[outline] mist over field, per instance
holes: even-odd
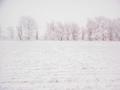
[[[0,15],[0,23],[7,26],[17,24],[17,22],[21,16],[30,16],[36,19],[39,24],[44,23],[51,21],[57,21],[74,22],[85,23],[88,18],[92,18],[100,16],[104,16],[110,18],[116,18],[120,17],[120,1],[118,0],[82,0],[1,0]]]
[[[0,0],[0,90],[120,90],[120,41],[120,0]]]
[[[115,32],[119,30],[118,29],[116,30],[120,24],[120,19],[119,21],[120,15],[120,1],[118,0],[1,0],[0,3],[0,25],[3,31],[5,31],[5,33],[9,32],[11,30],[5,30],[9,28],[9,27],[15,30],[14,32],[17,32],[18,30],[17,26],[18,27],[20,23],[21,19],[21,17],[26,17],[34,19],[35,23],[37,23],[37,27],[39,31],[39,37],[43,39],[48,28],[47,24],[54,23],[66,23],[64,24],[74,23],[83,28],[84,27],[85,29],[88,28],[87,25],[91,19],[92,20],[94,21],[95,18],[102,18],[100,17],[107,19],[109,19],[109,21],[104,20],[102,19],[102,22],[100,20],[97,22],[94,23],[100,23],[108,24],[107,23],[107,22],[111,23],[111,19],[112,21],[112,23],[116,23],[116,21],[114,20],[118,19],[117,22],[117,25],[113,25],[114,29]],[[116,35],[117,38],[120,35]],[[5,37],[6,38],[8,35],[5,36]],[[16,36],[18,35],[16,34],[15,34]],[[101,27],[103,26],[98,26]],[[93,28],[95,29],[94,26]],[[63,30],[66,31],[68,30]],[[99,31],[101,32],[100,29]]]

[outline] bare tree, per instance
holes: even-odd
[[[97,17],[93,20],[89,20],[87,24],[88,34],[88,39],[91,40],[107,40],[112,41],[114,39],[113,34],[115,32],[113,28],[112,21],[111,19],[103,17]]]
[[[70,29],[70,33],[67,35],[71,37],[70,39],[73,40],[78,40],[79,39],[78,35],[79,36],[80,27],[76,24],[73,23],[69,25]]]
[[[0,39],[2,39],[2,30],[0,25]]]
[[[113,35],[114,39],[115,40],[119,40],[120,42],[120,18],[116,18],[118,19],[114,19],[112,24],[112,28],[114,31]]]
[[[98,23],[98,27],[97,30],[101,33],[99,34],[103,33],[104,34],[104,38],[103,36],[104,40],[108,40],[112,41],[113,39],[112,35],[113,33],[112,24],[112,20],[108,18],[102,17],[97,17],[96,20],[97,25]]]
[[[90,41],[94,39],[95,31],[96,33],[97,23],[96,24],[95,20],[88,20],[87,25],[87,30],[88,40],[90,40]]]
[[[45,39],[48,40],[53,40],[57,39],[56,35],[54,34],[56,34],[55,29],[55,23],[48,23],[47,26],[47,30],[45,34]]]
[[[17,28],[18,30],[18,36],[20,39],[21,40],[29,40],[36,39],[36,37],[38,38],[38,34],[37,31],[38,33],[37,24],[33,18],[24,16],[22,17],[21,18],[19,24]],[[36,35],[37,35],[37,36],[36,36]]]
[[[65,24],[58,22],[56,23],[49,23],[47,26],[47,31],[45,37],[47,40],[61,40],[59,41],[64,40],[78,40],[78,36],[79,28],[77,25],[78,24],[72,24],[74,23],[70,24],[67,24],[63,23]]]
[[[21,40],[23,40],[23,31],[21,26],[19,26],[18,28],[17,26],[17,30],[18,38]]]
[[[86,30],[86,28],[82,27],[79,27],[79,28],[76,34],[77,34],[77,40],[85,40],[86,36],[85,38]]]
[[[39,34],[37,29],[36,34],[36,40],[39,40]]]

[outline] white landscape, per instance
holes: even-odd
[[[120,0],[0,0],[0,90],[120,90]]]
[[[80,41],[76,42],[70,41],[69,42],[63,41],[1,41],[0,44],[0,90],[120,90],[120,43],[118,42],[84,42]]]

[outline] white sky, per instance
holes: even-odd
[[[120,17],[120,0],[0,0],[0,1],[4,1],[2,2],[0,2],[0,23],[3,27],[10,26],[15,26],[18,22],[20,17],[23,16],[30,16],[34,18],[37,22],[40,25],[47,22],[52,21],[74,22],[81,23],[85,23],[85,21],[89,18],[95,17],[98,16],[105,16],[111,18],[115,18]]]

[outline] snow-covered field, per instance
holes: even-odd
[[[68,42],[60,41],[62,42],[56,41],[4,41],[0,41],[0,90],[120,90],[120,43],[118,42]]]

